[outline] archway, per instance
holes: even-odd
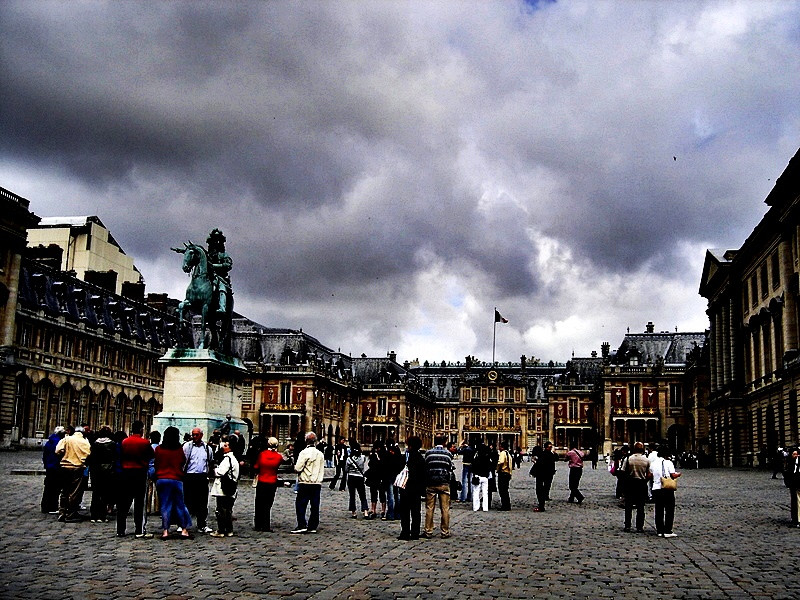
[[[17,378],[15,396],[15,425],[17,429],[20,438],[34,437],[36,429],[36,398],[32,392],[32,383],[30,379],[24,375]],[[46,434],[50,432],[42,432]]]

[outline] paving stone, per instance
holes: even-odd
[[[276,597],[296,599],[377,598],[628,598],[635,600],[651,597],[683,599],[800,598],[800,578],[785,576],[800,548],[800,530],[789,528],[789,495],[781,480],[772,480],[767,472],[721,469],[686,471],[679,481],[676,516],[677,539],[657,538],[653,529],[653,506],[647,505],[646,533],[622,533],[623,511],[613,496],[615,480],[603,469],[585,471],[581,488],[587,498],[582,506],[567,503],[566,466],[560,463],[546,513],[533,513],[534,485],[525,468],[515,472],[511,484],[512,512],[472,512],[470,504],[454,503],[451,510],[452,538],[398,542],[399,522],[352,520],[347,509],[348,494],[323,488],[321,522],[318,535],[292,535],[295,496],[289,488],[279,488],[272,519],[275,534],[252,532],[253,489],[242,484],[235,508],[235,538],[217,539],[198,534],[195,541],[115,538],[113,524],[62,524],[38,511],[42,481],[38,451],[0,452],[0,466],[6,478],[0,497],[0,593],[4,599],[47,597],[75,598],[146,597],[159,598]],[[150,531],[158,529],[159,516],[149,515]],[[92,494],[88,491],[83,502],[88,506]],[[670,585],[659,585],[666,575]]]

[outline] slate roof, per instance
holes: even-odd
[[[159,311],[147,305],[116,294],[98,286],[80,280],[63,271],[53,269],[36,261],[23,259],[21,266],[18,300],[20,308],[36,312],[41,311],[52,317],[62,316],[68,321],[85,324],[89,328],[102,330],[108,335],[119,334],[124,338],[135,340],[143,344],[150,343],[156,348],[166,348],[175,346],[180,335],[190,335],[188,330],[180,332],[177,321],[177,315]]]
[[[632,355],[638,354],[641,364],[653,364],[660,358],[668,365],[685,365],[688,353],[692,350],[695,344],[702,347],[705,339],[705,333],[678,333],[661,332],[663,333],[654,333],[627,334],[616,353],[612,358],[612,362],[619,364],[627,363]]]
[[[300,330],[267,327],[244,317],[233,318],[232,351],[246,363],[259,363],[267,365],[284,364],[300,365],[305,364],[325,365],[339,372],[345,377],[352,372],[352,358],[325,346],[315,338]]]

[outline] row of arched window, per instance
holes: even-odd
[[[46,438],[56,426],[88,424],[93,430],[105,425],[111,426],[112,430],[129,432],[131,424],[137,420],[142,420],[148,429],[153,421],[153,417],[161,411],[162,405],[152,396],[146,399],[139,395],[129,397],[123,393],[112,395],[107,389],[96,394],[89,386],[77,390],[70,382],[57,387],[48,379],[44,379],[35,384],[27,377],[22,376],[17,379],[15,410],[15,422],[20,438]]]

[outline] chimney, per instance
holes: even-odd
[[[651,321],[647,323],[646,329],[646,333],[654,333],[654,323]]]
[[[601,347],[602,357],[604,358],[608,358],[610,353],[610,343],[606,342],[601,343]]]
[[[395,351],[390,351],[388,354],[389,360],[394,363],[398,362],[396,360],[397,356]]]

